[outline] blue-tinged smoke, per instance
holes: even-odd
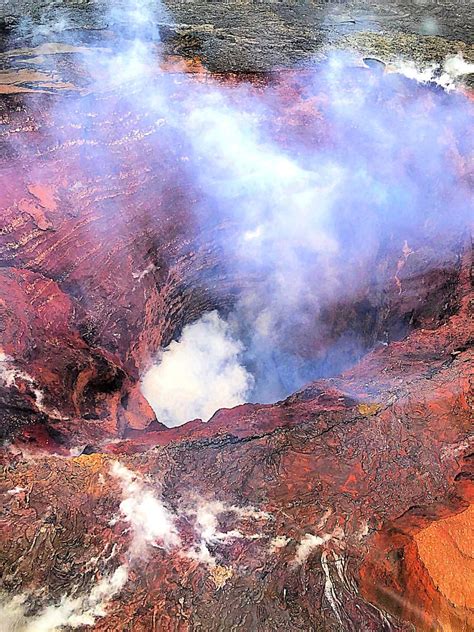
[[[385,73],[380,65],[370,69],[350,54],[338,53],[311,68],[252,84],[181,75],[179,95],[176,99],[176,76],[161,71],[155,3],[131,2],[110,8],[110,21],[122,24],[126,39],[108,51],[99,48],[88,57],[91,75],[97,79],[96,90],[114,95],[131,114],[149,120],[158,153],[165,142],[186,154],[181,173],[188,179],[173,185],[194,187],[200,194],[193,207],[193,219],[201,234],[212,234],[222,254],[221,269],[237,279],[244,279],[230,312],[209,318],[195,329],[187,329],[184,343],[173,343],[145,378],[147,396],[157,411],[166,409],[170,425],[186,422],[193,404],[185,390],[170,388],[169,375],[187,382],[185,347],[193,358],[207,336],[209,350],[231,347],[232,352],[222,360],[209,362],[200,385],[193,382],[191,393],[201,390],[199,407],[207,416],[215,407],[246,400],[271,402],[283,397],[314,378],[335,373],[355,360],[364,350],[364,339],[345,327],[329,331],[327,313],[341,305],[367,301],[368,286],[381,287],[388,277],[399,285],[397,260],[382,257],[385,252],[398,252],[404,266],[413,251],[427,248],[429,265],[434,269],[443,262],[433,247],[434,236],[453,239],[472,221],[473,112],[469,98],[455,91],[448,92],[434,82],[420,83],[399,73]],[[438,83],[451,89],[463,63],[449,60]],[[238,385],[227,384],[225,402],[212,391],[223,374],[240,376]],[[102,164],[120,159],[104,147],[101,157]],[[173,402],[162,401],[168,391],[179,401],[173,418]],[[376,326],[367,304],[367,328]],[[322,342],[331,340],[330,353]],[[96,102],[105,108],[106,98]]]

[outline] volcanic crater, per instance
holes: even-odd
[[[4,52],[15,68],[2,85],[0,105],[0,417],[3,448],[2,614],[9,630],[89,629],[100,630],[463,630],[474,626],[472,592],[472,374],[473,360],[472,275],[473,95],[465,85],[448,92],[434,81],[421,83],[403,75],[397,66],[337,53],[312,67],[260,73],[209,72],[198,59],[184,60],[152,45],[142,72],[109,82],[114,70],[125,74],[116,57],[97,65],[95,49],[34,48]],[[221,335],[234,342],[233,359],[254,378],[238,406],[219,408],[207,423],[191,415],[169,429],[144,396],[143,377],[191,327],[211,313],[230,328]],[[23,64],[54,56],[55,75],[14,76]],[[213,401],[210,351],[200,386]]]

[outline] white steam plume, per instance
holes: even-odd
[[[258,533],[247,535],[240,530],[234,528],[228,531],[222,531],[219,526],[219,517],[226,513],[232,514],[238,519],[267,520],[271,517],[268,513],[256,510],[252,507],[243,508],[234,505],[230,506],[220,501],[211,501],[196,497],[194,500],[195,506],[185,511],[187,515],[195,516],[195,529],[199,539],[198,544],[186,552],[187,556],[212,567],[216,565],[216,560],[209,550],[209,546],[228,543],[236,539],[257,539],[261,537]]]
[[[293,565],[297,566],[305,563],[312,553],[327,543],[332,541],[341,542],[344,537],[344,532],[342,528],[338,526],[336,526],[331,533],[322,533],[318,535],[306,533],[299,543],[296,549]]]
[[[181,542],[175,523],[175,516],[144,484],[137,475],[118,462],[114,462],[111,468],[111,472],[121,483],[123,499],[120,505],[120,510],[124,521],[130,524],[133,536],[130,553],[132,558],[144,555],[146,551],[146,545],[160,546],[168,550],[180,546]]]
[[[33,616],[27,616],[27,601],[30,595],[25,593],[11,597],[6,594],[0,597],[0,628],[6,632],[57,632],[66,627],[75,628],[94,625],[96,619],[105,616],[107,606],[112,599],[118,595],[128,580],[129,565],[147,555],[146,545],[161,546],[167,550],[181,546],[181,541],[175,525],[176,516],[148,489],[139,476],[115,460],[111,466],[111,474],[120,481],[123,499],[120,505],[121,518],[131,527],[132,537],[127,563],[122,564],[93,585],[89,593],[75,596],[77,589],[73,587],[68,594],[63,595],[58,603],[49,605]],[[112,553],[105,561],[109,561],[117,552],[113,546]],[[99,558],[95,558],[87,564],[96,563]]]
[[[120,593],[128,578],[128,569],[127,565],[121,565],[111,574],[106,576],[93,586],[89,594],[76,597],[64,595],[59,603],[48,606],[34,616],[26,616],[26,608],[25,603],[28,595],[18,595],[7,601],[5,597],[0,603],[0,618],[2,629],[6,632],[56,632],[66,627],[76,628],[84,626],[92,626],[97,618],[103,617],[106,613],[106,606],[114,597]]]
[[[160,72],[159,21],[169,21],[161,2],[127,0],[106,4],[108,16],[123,38],[114,41],[113,51],[102,46],[88,56],[92,77],[102,76],[92,88],[111,89],[134,120],[149,119],[147,150],[160,155],[162,140],[178,160],[185,159],[187,179],[180,186],[197,185],[203,195],[191,209],[198,231],[205,235],[209,224],[231,226],[231,236],[223,230],[221,267],[233,278],[258,278],[258,284],[247,284],[227,321],[233,333],[218,319],[211,325],[204,320],[185,329],[182,341],[172,343],[143,380],[143,390],[161,422],[174,427],[198,416],[207,420],[217,408],[233,406],[244,401],[276,402],[317,377],[335,374],[357,359],[385,331],[376,331],[373,337],[344,329],[332,341],[325,331],[327,308],[351,301],[367,283],[378,283],[380,252],[388,246],[395,249],[398,236],[410,244],[421,245],[430,219],[447,234],[464,222],[472,195],[459,175],[458,165],[468,160],[472,145],[468,106],[458,98],[449,99],[437,89],[428,108],[425,96],[437,86],[414,84],[408,89],[404,78],[386,73],[357,73],[352,57],[340,52],[292,81],[298,86],[294,117],[288,115],[288,104],[272,81],[258,89],[243,82],[226,85],[208,76],[205,81]],[[458,55],[449,57],[442,66],[430,66],[426,71],[401,63],[392,67],[424,84],[437,83],[448,91],[473,67]],[[98,159],[106,168],[121,160],[98,136]],[[460,160],[447,157],[448,129],[453,138]],[[108,122],[106,99],[97,104],[96,116]],[[309,121],[292,132],[293,120],[309,113]],[[335,343],[326,357],[322,341]],[[153,266],[136,273],[137,284]],[[311,129],[317,120],[324,121],[324,129]],[[67,118],[64,102],[58,120]],[[433,269],[439,264],[431,254]]]
[[[215,311],[206,314],[194,323],[185,327],[179,341],[174,341],[161,353],[157,363],[144,375],[142,383],[142,392],[154,410],[159,421],[170,427],[180,425],[192,419],[197,418],[207,421],[218,408],[232,407],[244,402],[253,384],[253,378],[241,364],[242,344],[233,337],[229,326]]]
[[[324,534],[320,536],[312,534],[305,534],[298,546],[296,550],[294,561],[294,565],[299,565],[304,564],[313,551],[321,547],[323,544],[331,539],[331,534]]]
[[[131,560],[144,558],[148,555],[147,546],[162,547],[167,551],[195,560],[210,567],[216,566],[217,562],[209,547],[228,544],[237,539],[253,540],[260,538],[261,534],[255,531],[255,523],[272,517],[266,512],[260,511],[251,506],[245,507],[230,505],[218,500],[210,500],[197,495],[192,495],[189,503],[179,505],[175,511],[165,506],[161,498],[136,474],[118,462],[113,462],[111,472],[121,483],[123,499],[120,507],[122,520],[130,524],[132,531],[132,542],[130,550]],[[196,540],[195,544],[186,547],[180,536],[178,528],[179,520],[184,519],[193,521]],[[226,514],[233,517],[233,521],[238,524],[225,532],[220,525],[221,518]],[[248,534],[250,528],[253,532]]]
[[[433,63],[421,67],[410,60],[400,60],[392,65],[396,71],[411,79],[415,80],[421,83],[435,83],[444,89],[448,92],[458,87],[464,77],[470,74],[474,73],[474,64],[466,61],[461,53],[449,56],[444,60],[443,64]]]

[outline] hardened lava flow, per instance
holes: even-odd
[[[303,70],[256,77],[211,76],[197,65],[168,60],[158,80],[169,105],[152,107],[132,80],[125,93],[115,89],[47,94],[9,94],[0,100],[0,406],[3,440],[2,616],[12,630],[54,630],[66,626],[99,630],[412,630],[462,630],[474,626],[473,559],[467,536],[472,513],[472,244],[465,212],[472,189],[472,95],[426,85],[358,63],[340,73],[338,108],[349,98],[363,114],[370,105],[387,117],[377,123],[426,121],[435,110],[444,114],[435,124],[440,156],[417,154],[426,137],[397,149],[396,172],[382,160],[389,135],[378,141],[368,135],[362,115],[357,125],[332,109],[329,83],[318,83],[316,70]],[[262,279],[288,299],[283,313],[271,312],[272,356],[315,370],[292,394],[275,403],[248,403],[218,411],[207,424],[195,419],[174,429],[163,425],[143,395],[140,381],[160,350],[179,338],[185,326],[214,311],[231,324],[249,304],[249,296],[268,297]],[[258,101],[260,109],[245,112],[238,128],[261,116],[267,135],[257,164],[268,164],[269,180],[278,192],[255,227],[243,235],[249,244],[243,251],[235,205],[255,218],[247,166],[253,135],[238,143],[237,130],[224,125],[229,151],[214,165],[215,138],[197,149],[178,114],[193,90],[213,105],[223,90],[226,101],[219,114]],[[309,168],[297,171],[287,157],[306,155],[316,146],[324,157],[325,173],[316,200],[333,204],[342,218],[333,240],[305,243],[302,291],[285,271],[293,265],[292,253],[282,247],[280,261],[247,256],[262,225],[265,245],[275,206],[285,215],[285,244],[302,238],[297,225],[307,205]],[[385,224],[374,214],[375,231],[367,232],[362,219],[367,198],[392,214]],[[332,184],[349,172],[350,189],[333,197]],[[400,197],[395,214],[380,182]],[[420,189],[397,188],[397,184],[419,176]],[[439,157],[450,177],[433,179]],[[209,173],[225,184],[223,196],[216,195]],[[370,147],[364,162],[348,170],[364,147]],[[325,215],[318,225],[318,240],[330,221]],[[243,175],[237,186],[225,178]]]

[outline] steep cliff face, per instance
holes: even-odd
[[[437,629],[458,630],[472,627],[473,622],[472,615],[472,505],[467,509],[458,514],[439,519],[418,531],[413,539],[405,529],[381,535],[361,572],[363,590],[369,598],[383,604],[400,618],[411,620],[418,629]],[[372,581],[376,575],[378,582]]]
[[[359,280],[356,290],[328,298],[316,326],[295,328],[291,341],[303,353],[329,362],[336,344],[351,334],[350,369],[339,376],[315,381],[282,402],[267,405],[249,404],[218,412],[207,425],[195,420],[177,429],[164,429],[141,394],[138,381],[155,353],[202,313],[217,308],[226,315],[248,287],[259,288],[258,274],[239,275],[222,244],[236,237],[236,218],[214,214],[202,185],[189,168],[189,145],[177,141],[172,122],[138,105],[140,93],[92,92],[75,78],[65,94],[5,96],[1,103],[0,207],[1,427],[7,443],[2,452],[5,529],[2,534],[4,617],[28,630],[87,625],[99,630],[273,630],[277,629],[378,630],[432,629],[436,622],[458,631],[472,624],[472,605],[467,598],[453,603],[453,588],[429,543],[446,520],[463,522],[472,492],[472,245],[464,223],[446,235],[443,203],[430,211],[416,234],[383,233],[370,249],[341,260],[341,272]],[[268,124],[271,135],[289,148],[315,143],[332,148],[331,122],[325,118],[325,95],[306,95],[299,72],[251,78],[246,91],[268,94],[275,112]],[[183,100],[192,82],[212,81],[197,63],[184,65],[172,59],[162,62],[171,77],[171,104]],[[462,152],[446,124],[445,155],[463,183],[471,183],[470,157]],[[395,113],[415,86],[401,82],[383,105]],[[421,103],[428,111],[440,94],[426,89]],[[220,75],[222,85],[238,85],[236,76]],[[364,81],[370,71],[360,66],[353,73]],[[315,278],[315,286],[323,293],[322,275]]]

